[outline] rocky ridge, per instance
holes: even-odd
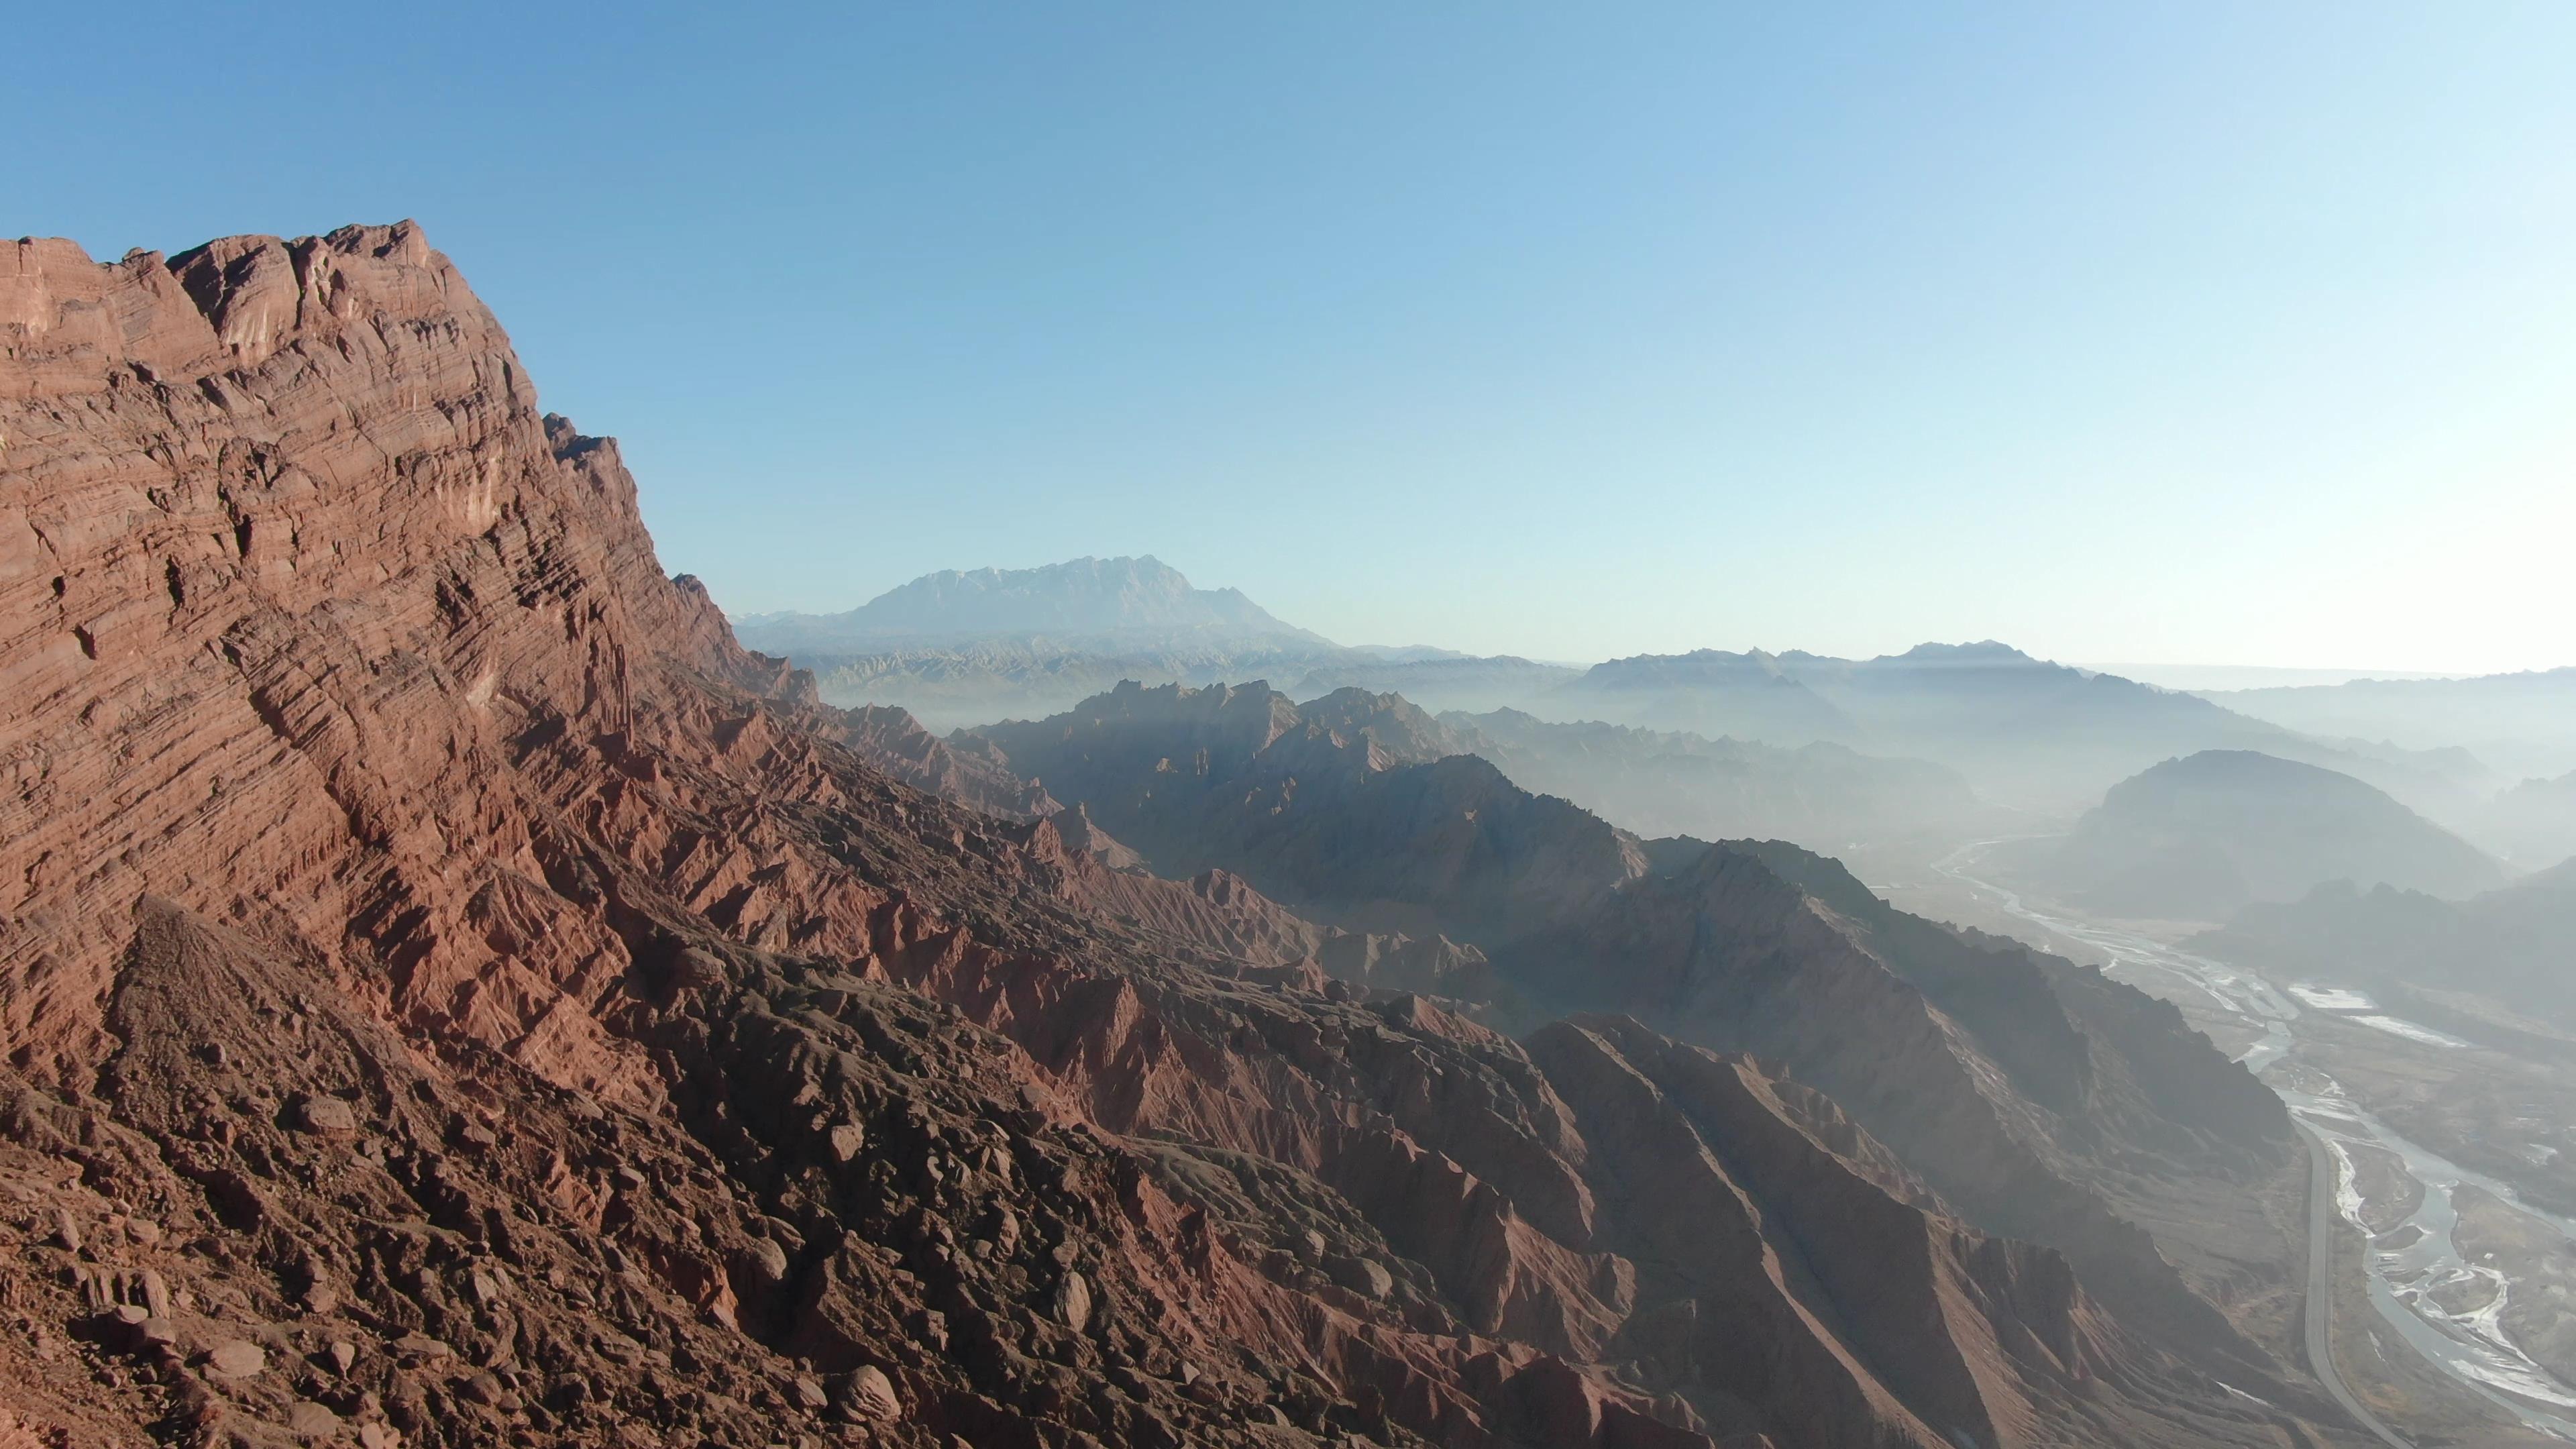
[[[2273,1354],[2229,1322],[2232,1313],[2277,1344],[2285,1336],[2299,1161],[2279,1100],[2185,1026],[2174,1008],[2059,959],[1910,917],[1885,905],[1834,863],[1786,844],[1638,839],[1561,800],[1529,794],[1465,749],[1475,741],[1396,698],[1347,690],[1302,707],[1263,685],[1198,690],[1125,686],[1059,718],[977,732],[1016,768],[1037,774],[1159,867],[1231,870],[1270,896],[1327,922],[1469,942],[1492,960],[1446,989],[1476,1000],[1496,1024],[1523,1031],[1567,1012],[1623,1012],[1702,1047],[1759,1054],[1829,1093],[1980,1227],[2062,1249],[2128,1319],[2229,1375],[2281,1373]]]

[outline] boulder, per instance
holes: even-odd
[[[300,1099],[296,1111],[296,1125],[305,1132],[336,1138],[354,1138],[360,1128],[356,1114],[350,1103],[336,1097],[311,1094]]]
[[[226,1339],[216,1344],[208,1354],[207,1371],[211,1377],[225,1381],[237,1381],[251,1378],[261,1373],[266,1367],[267,1357],[265,1350],[258,1345],[242,1339]]]
[[[852,1413],[863,1420],[876,1423],[892,1423],[903,1417],[902,1403],[890,1378],[881,1370],[873,1366],[862,1366],[850,1375],[844,1399]]]
[[[1093,1309],[1093,1299],[1089,1285],[1080,1272],[1067,1269],[1052,1296],[1051,1306],[1054,1316],[1068,1328],[1077,1333],[1082,1332],[1090,1320]]]

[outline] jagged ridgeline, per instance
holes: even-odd
[[[0,1209],[16,1244],[0,1262],[0,1443],[616,1444],[1710,1446],[2242,1446],[2352,1442],[2291,1349],[2300,1162],[2278,1105],[2159,1004],[2066,963],[1890,911],[1826,860],[1784,847],[1642,839],[1403,736],[1418,714],[1366,695],[1304,710],[1267,691],[1128,692],[1022,732],[942,743],[896,713],[824,706],[809,677],[741,647],[695,582],[662,574],[614,445],[546,415],[497,322],[407,223],[95,263],[64,241],[0,247],[0,760]]]

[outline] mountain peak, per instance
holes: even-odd
[[[1234,588],[1200,589],[1170,565],[1148,554],[1105,558],[1086,556],[1031,568],[946,570],[929,573],[886,591],[858,608],[834,615],[768,614],[740,621],[745,633],[757,646],[787,652],[872,652],[895,648],[947,645],[977,639],[1037,637],[1121,649],[1162,649],[1257,642],[1331,647],[1329,641],[1279,620]]]
[[[2007,662],[2042,663],[2015,647],[1993,639],[1955,644],[1932,642],[1921,643],[1893,658],[1925,663],[1962,662]]]
[[[2365,887],[2381,883],[2455,900],[2494,888],[2506,879],[2498,863],[2365,781],[2320,766],[2243,749],[2208,749],[2159,763],[2114,786],[2067,838],[2052,869],[2061,889],[2095,906],[2131,916],[2218,921],[2252,902],[2294,902],[2319,885],[2345,879]]]

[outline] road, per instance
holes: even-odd
[[[2358,1423],[2392,1449],[2413,1449],[2412,1444],[2385,1425],[2348,1390],[2340,1377],[2331,1353],[2334,1239],[2338,1217],[2335,1162],[2321,1135],[2292,1117],[2308,1149],[2312,1165],[2309,1201],[2309,1258],[2304,1329],[2306,1350],[2313,1372],[2330,1396]]]

